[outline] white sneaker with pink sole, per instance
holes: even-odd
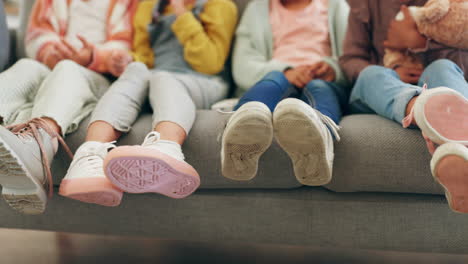
[[[464,213],[468,213],[468,106],[468,100],[461,94],[455,90],[443,87],[428,90],[424,89],[423,93],[416,99],[414,106],[410,115],[403,120],[403,125],[407,128],[414,120],[422,132],[427,144],[429,151],[433,156],[431,163],[431,172],[436,181],[444,187],[446,195],[450,208],[457,212]]]
[[[200,179],[196,170],[184,160],[180,145],[175,142],[160,139],[160,134],[156,132],[151,132],[147,136],[144,142],[141,146],[124,146],[113,149],[106,158],[104,164],[105,172],[109,180],[116,186],[126,192],[131,193],[158,193],[173,198],[185,198],[194,192],[200,186]]]
[[[434,177],[445,189],[447,199],[450,207],[453,211],[461,213],[468,213],[468,148],[460,144],[452,143],[447,143],[437,148],[431,161],[431,170]]]
[[[114,186],[107,178],[104,173],[103,164],[109,150],[115,147],[112,143],[86,142],[78,149],[65,178],[62,180],[59,191],[59,194],[66,197],[84,202],[107,206],[118,206],[121,202],[123,194],[122,190]]]
[[[404,127],[409,126],[412,121],[416,121],[417,125],[421,130],[428,144],[429,151],[434,154],[435,148],[434,144],[439,145],[446,143],[456,143],[468,146],[468,100],[455,90],[443,87],[426,90],[416,99],[412,113],[403,121]]]

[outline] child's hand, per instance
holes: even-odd
[[[401,8],[402,13],[403,13],[405,18],[401,21],[393,20],[390,25],[387,35],[387,40],[383,44],[385,48],[395,49],[399,50],[424,48],[426,46],[427,38],[421,34],[418,30],[417,25],[408,8],[408,7],[403,5]]]
[[[173,9],[176,16],[179,16],[185,13],[188,10],[185,7],[185,0],[170,0],[170,3]]]
[[[395,70],[398,74],[400,77],[401,81],[411,84],[417,84],[424,70],[411,68],[401,66],[397,68]]]
[[[75,49],[72,45],[65,40],[63,38],[62,43],[67,47],[68,51],[68,57],[72,60],[84,67],[88,67],[91,64],[93,55],[94,46],[81,36],[78,35],[77,38],[82,42],[83,46],[79,51]]]
[[[336,76],[335,70],[327,63],[323,61],[312,65],[311,70],[314,79],[320,79],[329,82],[331,82],[335,80]]]
[[[127,65],[133,61],[133,59],[131,55],[126,51],[117,49],[113,51],[107,61],[107,66],[109,70],[110,73],[115,76],[118,77],[123,73]]]
[[[44,47],[39,55],[39,61],[40,61],[46,65],[51,69],[53,69],[56,65],[58,63],[63,60],[68,59],[68,52],[67,48],[58,43],[51,43]]]
[[[287,78],[289,82],[298,88],[303,88],[313,79],[313,75],[311,73],[311,65],[304,65],[289,69],[284,72],[285,77]]]

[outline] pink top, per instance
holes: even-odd
[[[322,61],[322,58],[331,55],[331,45],[329,36],[328,11],[328,0],[313,0],[304,10],[294,11],[286,9],[279,0],[272,0],[270,15],[274,44],[273,51],[273,59],[296,66],[313,64]]]

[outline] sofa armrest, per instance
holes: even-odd
[[[9,42],[10,36],[8,30],[5,11],[4,6],[4,2],[0,0],[0,70],[3,70],[7,65],[9,61],[10,49],[10,40]]]

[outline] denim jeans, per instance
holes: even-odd
[[[422,85],[427,84],[428,88],[447,87],[455,90],[459,92],[466,98],[468,98],[468,84],[464,77],[464,73],[456,64],[449,60],[443,59],[434,62],[425,69],[417,85],[408,84],[401,81],[398,74],[394,70],[378,66],[369,66],[362,71],[351,93],[350,100],[350,109],[352,113],[375,113],[379,115],[395,121],[401,124],[404,119],[407,105],[412,98],[419,95],[422,91]]]
[[[342,107],[347,101],[345,89],[334,83],[328,82],[321,80],[313,80],[306,85],[303,89],[297,89],[290,83],[282,72],[272,72],[267,75],[244,94],[235,108],[235,111],[244,104],[251,101],[258,101],[263,103],[269,107],[272,112],[280,101],[286,98],[297,98],[309,104],[323,114],[329,117],[338,124],[342,115]]]

